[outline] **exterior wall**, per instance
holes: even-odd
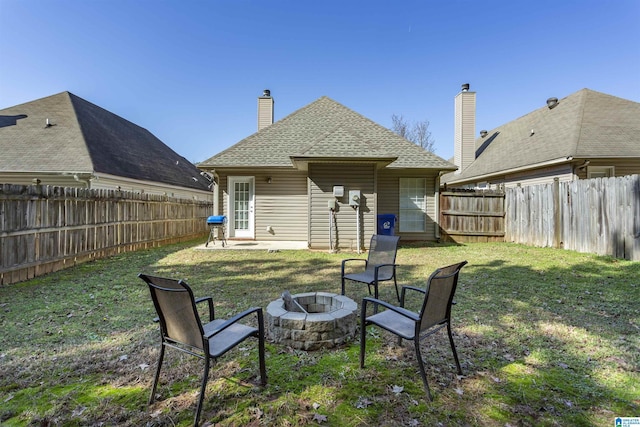
[[[589,167],[600,166],[614,166],[615,177],[619,177],[637,174],[640,174],[640,159],[636,158],[630,159],[599,159],[589,160]],[[576,167],[576,174],[579,179],[587,179],[587,168],[580,169]]]
[[[0,184],[27,185],[35,185],[34,179],[40,180],[39,185],[44,185],[61,187],[80,188],[85,188],[87,187],[86,183],[75,181],[72,175],[67,176],[58,174],[52,175],[47,175],[35,172],[33,173],[10,173],[2,172],[0,175]]]
[[[267,241],[289,240],[294,241],[307,241],[311,249],[328,249],[330,245],[330,211],[328,205],[330,201],[336,201],[335,228],[331,231],[336,250],[357,250],[358,239],[356,210],[349,205],[349,190],[361,190],[360,223],[361,227],[360,244],[363,249],[368,248],[371,236],[377,232],[377,214],[399,214],[399,178],[404,177],[419,177],[427,179],[427,216],[426,233],[400,233],[398,223],[396,227],[396,234],[401,235],[404,241],[436,240],[437,213],[436,186],[437,171],[429,170],[386,170],[377,170],[375,164],[348,164],[316,163],[309,165],[309,171],[299,171],[291,169],[255,170],[248,169],[226,170],[216,170],[219,178],[218,204],[221,208],[219,214],[229,215],[228,202],[228,176],[253,176],[255,180],[255,239]],[[344,187],[344,196],[339,198],[333,197],[333,188],[336,184]]]
[[[500,180],[492,179],[490,182],[493,189],[499,184],[503,184],[505,188],[509,188],[519,186],[525,186],[543,184],[550,184],[554,182],[555,178],[559,178],[559,182],[566,182],[575,180],[572,164],[561,164],[563,165],[552,166],[509,175]]]
[[[360,222],[361,228],[360,240],[361,248],[367,248],[372,235],[376,233],[376,201],[375,192],[376,172],[374,164],[325,164],[317,163],[309,165],[309,198],[310,202],[309,219],[311,226],[309,230],[309,240],[311,248],[326,249],[330,247],[330,211],[328,207],[328,201],[338,200],[335,214],[336,228],[332,231],[336,249],[349,250],[358,250],[357,219],[356,210],[349,205],[349,190],[361,190]],[[344,186],[344,196],[336,199],[333,195],[333,187],[336,185]]]
[[[220,214],[229,215],[228,198],[228,176],[255,176],[255,182],[255,224],[255,239],[267,241],[307,241],[308,235],[308,214],[307,175],[304,171],[277,169],[270,171],[263,169],[257,172],[252,169],[239,169],[231,171],[216,170],[220,180],[219,184],[218,205],[222,207]],[[270,176],[272,183],[267,183]]]
[[[462,184],[449,185],[453,188],[457,187],[462,188],[475,188],[479,187],[492,189],[496,189],[500,187],[509,188],[520,186],[547,184],[553,183],[555,178],[559,178],[559,182],[569,182],[578,179],[588,179],[587,173],[588,167],[579,167],[584,164],[584,159],[574,159],[572,163],[568,163],[525,171],[501,176],[495,176],[485,181],[479,181]],[[640,174],[640,159],[636,158],[623,159],[619,158],[613,158],[611,159],[589,159],[589,167],[600,166],[613,166],[615,177],[626,176],[636,174]]]
[[[432,170],[402,170],[386,169],[379,172],[377,189],[378,191],[378,214],[394,214],[399,217],[399,200],[400,178],[411,177],[427,178],[427,221],[425,233],[403,233],[399,231],[399,224],[396,223],[395,234],[401,236],[401,241],[436,240],[436,235],[437,203],[435,191],[437,173]]]
[[[18,185],[33,185],[36,178],[40,180],[39,184],[43,185],[73,188],[86,188],[100,190],[117,190],[156,195],[162,195],[170,197],[206,201],[212,201],[212,192],[193,189],[148,181],[143,181],[125,178],[112,175],[96,174],[87,174],[86,178],[81,175],[77,181],[72,174],[65,175],[58,173],[51,173],[33,172],[31,173],[0,173],[0,184],[4,183]],[[204,180],[204,176],[198,178]]]

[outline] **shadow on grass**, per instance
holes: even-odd
[[[638,413],[638,387],[627,373],[638,372],[638,311],[629,304],[631,298],[637,301],[639,282],[628,283],[639,277],[640,264],[623,262],[606,258],[595,258],[588,262],[581,262],[566,268],[557,264],[542,268],[518,265],[503,259],[473,266],[473,274],[464,281],[458,293],[457,323],[459,350],[467,361],[466,376],[483,378],[484,408],[476,408],[496,419],[511,420],[514,416],[527,424],[546,423],[559,417],[570,425],[599,425],[604,421],[613,422],[614,415]]]
[[[398,254],[400,284],[422,285],[433,269],[467,258],[470,264],[462,270],[453,315],[454,336],[465,375],[458,379],[444,333],[424,341],[428,377],[437,398],[431,403],[425,403],[411,346],[395,347],[393,338],[382,333],[371,341],[365,370],[358,369],[358,342],[333,351],[304,353],[269,344],[267,362],[269,383],[266,389],[251,386],[257,371],[254,345],[230,354],[214,367],[202,417],[227,425],[270,420],[275,425],[310,423],[316,414],[327,416],[331,425],[362,425],[378,423],[472,425],[536,424],[597,426],[618,416],[638,414],[638,312],[640,264],[548,249],[527,248],[515,245],[444,245],[402,245]],[[354,255],[302,251],[194,251],[184,244],[101,260],[1,289],[0,393],[11,397],[0,414],[7,425],[26,425],[47,419],[72,426],[80,412],[88,419],[108,422],[108,407],[121,425],[187,425],[192,418],[202,365],[176,357],[159,387],[166,399],[150,408],[145,405],[157,356],[158,332],[151,320],[155,315],[145,284],[135,276],[140,272],[186,279],[197,296],[213,295],[218,316],[227,317],[251,306],[265,306],[287,289],[292,293],[312,291],[340,292],[340,260]],[[114,395],[91,393],[91,399],[72,391],[89,380],[97,387],[115,387]],[[348,296],[359,302],[368,290],[355,284],[348,288]],[[393,284],[384,284],[380,290],[381,299],[395,301]],[[49,406],[44,403],[54,385],[70,392],[54,394]],[[131,399],[117,400],[120,386]],[[403,386],[405,392],[393,393],[393,385]],[[28,395],[17,392],[23,388],[34,391]]]

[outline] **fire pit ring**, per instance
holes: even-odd
[[[291,295],[286,291],[281,298],[270,303],[267,307],[266,314],[268,335],[273,342],[283,344],[296,349],[309,350],[316,350],[322,348],[332,348],[346,342],[355,336],[357,323],[357,303],[345,296],[337,294],[324,292],[313,292]]]

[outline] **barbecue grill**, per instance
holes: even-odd
[[[216,216],[209,216],[207,219],[207,224],[210,228],[210,232],[205,246],[206,248],[211,241],[215,246],[215,240],[217,239],[221,240],[223,248],[227,242],[226,241],[226,224],[227,220],[226,216],[222,215],[218,215]],[[221,237],[218,237],[217,230],[221,230]]]

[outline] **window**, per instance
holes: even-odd
[[[424,232],[426,228],[426,178],[400,178],[400,201],[399,230],[402,232]]]
[[[615,175],[614,166],[587,166],[587,179],[596,178],[614,177]]]

